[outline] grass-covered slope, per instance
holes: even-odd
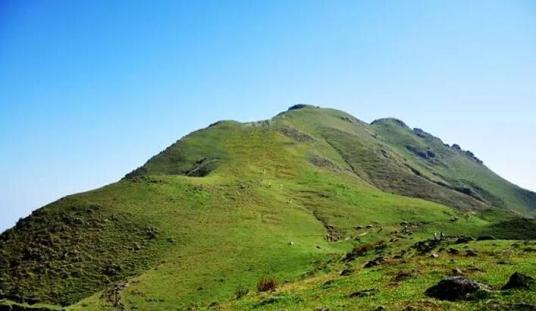
[[[18,222],[15,227],[3,233],[0,239],[0,292],[1,296],[17,301],[32,303],[43,301],[68,304],[83,298],[85,293],[94,291],[109,283],[129,276],[148,268],[155,254],[154,244],[156,228],[149,226],[149,222],[138,220],[128,211],[107,200],[90,200],[88,195],[65,198],[42,209],[35,211],[31,216]]]
[[[423,300],[423,288],[453,266],[441,252],[441,261],[424,260],[412,251],[393,262],[391,267],[359,271],[364,261],[381,252],[388,258],[411,249],[413,244],[442,232],[442,236],[494,234],[496,238],[535,238],[534,221],[517,217],[508,208],[527,211],[535,204],[531,193],[523,190],[517,195],[513,186],[490,172],[483,181],[456,172],[466,168],[449,163],[450,152],[468,157],[460,151],[440,150],[410,130],[399,131],[410,138],[396,138],[397,131],[389,131],[391,121],[379,121],[370,126],[341,111],[298,106],[267,121],[254,123],[220,122],[186,136],[118,182],[96,190],[67,197],[37,211],[0,236],[0,306],[30,304],[39,302],[47,306],[66,306],[78,310],[177,310],[216,307],[226,309],[309,310],[327,305],[333,310],[369,308],[378,303],[400,307],[395,301]],[[397,269],[417,269],[420,280],[398,293],[387,281]],[[375,300],[360,302],[348,298],[346,292],[357,286],[384,286],[386,291]],[[510,268],[495,274],[482,274],[481,278],[496,283],[512,268],[534,273],[529,267],[535,258],[527,251],[525,259],[514,259]],[[379,246],[364,257],[348,262],[343,259],[351,248],[369,244]],[[276,293],[254,294],[261,278],[278,282]],[[433,163],[426,162],[409,144],[437,153]],[[502,242],[496,246],[474,244],[492,253],[511,242]],[[360,272],[349,278],[338,275],[342,268]],[[485,255],[482,265],[492,265],[494,257]],[[328,291],[322,284],[326,281],[334,282]],[[512,258],[521,258],[522,253],[512,252]],[[478,306],[461,303],[456,307]]]
[[[481,209],[486,207],[486,202],[457,189],[440,182],[437,177],[415,164],[412,158],[398,151],[396,147],[389,144],[375,131],[375,127],[370,126],[345,113],[334,110],[323,110],[311,108],[307,108],[303,110],[291,111],[281,116],[284,120],[301,128],[305,127],[308,132],[313,132],[335,151],[356,176],[382,190],[403,195],[421,198],[444,204],[461,209]]]
[[[438,138],[420,129],[411,129],[402,122],[395,119],[381,119],[372,123],[372,128],[379,136],[383,140],[405,157],[411,160],[413,164],[423,171],[435,177],[441,182],[452,188],[495,206],[526,212],[536,210],[536,194],[516,186],[497,175],[485,166],[483,162],[475,156],[472,152],[463,150],[457,145],[450,146],[445,144]]]

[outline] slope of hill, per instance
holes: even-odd
[[[457,144],[450,146],[445,144],[438,138],[420,129],[411,129],[401,122],[391,119],[373,121],[372,126],[385,142],[407,157],[414,160],[414,164],[421,170],[437,177],[444,185],[473,197],[490,205],[526,212],[536,209],[536,198],[535,193],[519,188],[498,176],[486,167],[472,152],[463,150]]]
[[[309,310],[326,307],[332,310],[373,309],[380,305],[395,309],[411,305],[426,309],[477,309],[483,307],[484,300],[445,302],[431,300],[424,295],[424,290],[454,268],[496,287],[514,270],[536,275],[536,259],[531,242],[522,247],[508,239],[536,239],[536,225],[529,217],[536,208],[536,194],[513,185],[490,171],[478,158],[456,146],[446,146],[437,138],[418,129],[412,130],[399,120],[383,119],[367,124],[341,111],[298,105],[269,120],[254,123],[220,122],[186,136],[116,183],[88,192],[66,197],[37,211],[0,236],[0,306],[26,306],[39,303],[41,308],[67,308],[79,310],[170,310],[218,308],[224,309]],[[475,241],[468,245],[479,253],[478,258],[462,256],[463,248],[447,253],[457,235],[491,235],[502,241]],[[535,303],[536,295],[521,291],[512,293],[491,292],[491,299],[504,308],[519,301]],[[355,299],[350,291],[374,286],[375,292],[365,299]],[[277,290],[264,292],[259,279],[278,281]],[[408,283],[392,280],[400,271],[411,271]],[[417,245],[427,244],[434,235],[439,241],[423,252]],[[503,269],[493,268],[499,258],[508,259]],[[362,266],[381,255],[373,270]],[[360,247],[366,250],[356,255],[352,250]]]

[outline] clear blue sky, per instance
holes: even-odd
[[[474,152],[491,168],[519,185],[536,191],[536,1],[461,1],[296,1],[277,0],[269,1],[15,1],[3,0],[0,7],[0,231],[35,209],[64,195],[91,189],[115,181],[182,136],[219,119],[246,121],[268,118],[296,103],[306,103],[342,109],[367,122],[392,115]]]

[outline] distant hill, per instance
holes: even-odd
[[[256,309],[329,310],[372,310],[381,304],[390,310],[410,306],[432,309],[423,290],[453,269],[474,267],[473,274],[483,282],[498,282],[515,270],[535,274],[536,255],[530,252],[532,241],[519,248],[511,240],[530,240],[536,238],[536,224],[532,218],[536,210],[536,194],[510,183],[493,172],[475,155],[457,145],[450,146],[421,129],[412,129],[398,119],[381,119],[368,124],[342,111],[297,104],[269,120],[247,123],[220,121],[184,137],[117,182],[96,190],[65,197],[36,211],[0,236],[0,308],[62,308],[90,310],[185,310],[203,309],[246,310]],[[471,244],[478,259],[447,252],[459,236],[487,237]],[[506,308],[519,300],[536,300],[535,295],[515,294],[491,297]],[[471,300],[438,306],[462,310],[482,308],[484,300]],[[370,299],[356,299],[347,291],[375,287]],[[401,285],[396,275],[403,270],[416,282]],[[278,282],[275,292],[264,292],[262,282]],[[439,240],[423,253],[420,245],[431,239]],[[492,269],[499,259],[509,260],[504,269]],[[378,259],[373,270],[364,269],[363,265]]]

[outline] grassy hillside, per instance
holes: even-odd
[[[433,176],[449,187],[485,202],[490,205],[526,212],[536,210],[536,194],[518,187],[500,177],[487,168],[482,161],[475,156],[472,152],[463,150],[457,145],[450,146],[445,144],[438,138],[420,129],[411,129],[400,121],[392,119],[384,119],[373,122],[372,127],[379,136],[383,140],[405,157],[412,160],[413,165]]]
[[[497,286],[513,269],[534,275],[535,258],[531,242],[513,247],[509,239],[536,238],[535,223],[518,215],[534,208],[534,194],[516,187],[492,173],[475,158],[460,150],[445,146],[437,139],[412,130],[396,120],[382,120],[369,125],[341,111],[298,106],[267,121],[243,124],[231,121],[220,122],[186,136],[118,182],[96,190],[64,198],[37,211],[0,236],[0,306],[15,305],[21,308],[37,303],[44,308],[65,307],[75,310],[186,310],[218,308],[226,310],[311,310],[328,306],[330,310],[372,310],[380,305],[396,309],[415,303],[424,309],[481,308],[483,301],[447,303],[432,301],[424,296],[425,288],[456,267],[484,282]],[[456,236],[466,235],[475,236],[492,234],[502,241],[476,241],[455,248],[473,248],[479,252],[479,259],[446,253]],[[516,293],[509,295],[494,292],[493,297],[501,307],[522,300],[536,303],[534,294]],[[435,236],[445,237],[436,247],[425,254],[416,251],[415,243],[429,240]],[[357,300],[350,292],[370,287],[379,292]],[[390,281],[399,272],[417,270],[406,283]],[[380,255],[386,259],[372,269],[364,269],[362,265]],[[368,250],[350,261],[347,254],[361,247]],[[504,269],[493,268],[499,258],[510,260]],[[428,257],[433,250],[438,257]]]

